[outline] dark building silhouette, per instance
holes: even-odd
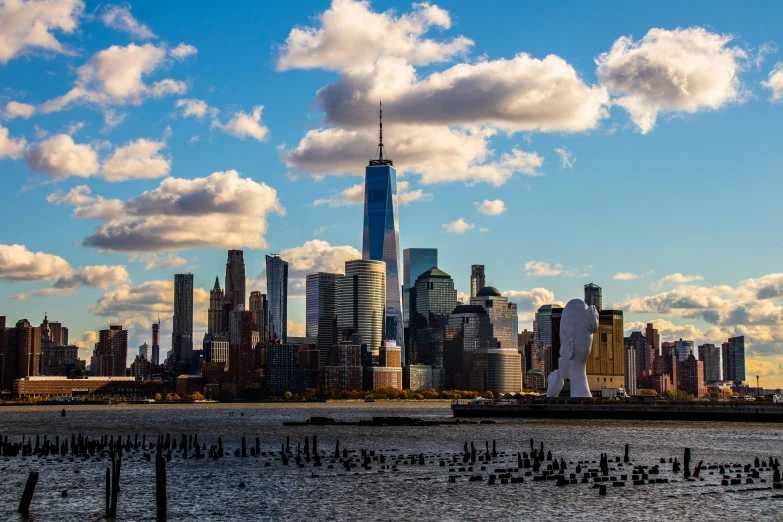
[[[190,373],[191,359],[193,352],[193,274],[175,274],[174,285],[174,311],[172,327],[172,362],[177,374]]]
[[[723,380],[730,381],[737,383],[742,383],[746,379],[745,368],[745,347],[744,336],[729,338],[727,342],[722,344],[723,370]]]
[[[588,284],[584,285],[584,299],[585,303],[589,306],[595,306],[596,310],[601,311],[602,309],[602,289],[597,285],[593,283]]]
[[[320,361],[322,366],[326,365],[330,350],[338,339],[337,316],[337,281],[343,277],[342,274],[319,272],[306,275],[306,337],[315,339],[320,355]]]
[[[224,320],[224,315],[223,308],[225,304],[225,295],[220,286],[219,277],[216,277],[214,286],[210,292],[210,296],[208,314],[208,324],[207,333],[211,335],[223,335],[227,329]]]
[[[287,301],[288,279],[288,263],[280,258],[278,254],[266,255],[267,297],[269,301],[269,312],[271,324],[272,338],[285,342],[287,339]]]
[[[471,290],[470,297],[476,297],[478,291],[486,286],[485,272],[484,265],[471,265],[471,275],[470,286]]]
[[[99,331],[99,340],[97,346],[97,361],[99,368],[97,373],[95,368],[92,369],[94,375],[107,376],[126,376],[128,341],[128,331],[122,329],[122,325],[112,325],[107,329]]]

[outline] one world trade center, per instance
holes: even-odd
[[[386,262],[386,302],[384,339],[395,340],[398,346],[403,347],[403,327],[400,270],[399,230],[396,173],[392,160],[384,157],[384,147],[382,141],[382,108],[380,114],[380,129],[377,159],[371,159],[366,169],[364,211],[363,242],[362,257],[366,260],[378,260]],[[375,350],[379,347],[367,347]],[[402,365],[406,366],[403,358]]]

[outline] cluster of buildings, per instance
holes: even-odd
[[[45,318],[39,328],[24,320],[9,328],[0,317],[0,389],[30,394],[66,389],[63,378],[93,379],[90,385],[75,382],[72,387],[119,389],[140,394],[146,387],[129,383],[175,382],[178,393],[200,392],[212,397],[246,397],[277,396],[317,389],[334,392],[387,388],[440,391],[447,388],[505,395],[546,387],[546,376],[559,366],[561,306],[547,304],[537,310],[532,330],[519,332],[517,306],[486,282],[484,265],[472,265],[469,300],[460,300],[451,276],[438,268],[438,251],[434,248],[405,248],[401,274],[396,178],[393,162],[385,156],[381,129],[377,157],[366,166],[362,258],[346,261],[343,273],[314,272],[306,276],[306,337],[288,336],[288,262],[276,254],[266,255],[266,292],[247,292],[243,250],[228,250],[223,287],[218,276],[210,293],[206,332],[199,346],[194,339],[194,274],[175,274],[171,350],[161,359],[160,320],[152,325],[152,345],[144,343],[127,370],[128,331],[115,324],[101,331],[88,367],[78,356],[78,348],[68,344],[68,329]],[[694,353],[692,342],[659,343],[657,331],[649,324],[645,333],[635,332],[624,339],[622,310],[603,310],[601,287],[591,283],[584,287],[585,302],[599,311],[599,325],[587,364],[588,384],[597,395],[604,388],[655,389],[660,393],[677,388],[701,397],[707,383],[744,380],[744,338],[732,338],[720,348],[704,344]]]

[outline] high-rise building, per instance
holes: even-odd
[[[368,351],[377,356],[381,343],[384,339],[385,309],[386,301],[386,267],[384,261],[362,260],[345,261],[345,276],[337,280],[337,327],[339,332],[349,329],[354,329],[361,338],[361,343],[366,345]]]
[[[122,325],[111,325],[108,329],[100,330],[96,353],[100,376],[125,376],[127,364],[128,336],[128,331],[122,329]]]
[[[704,384],[704,374],[703,361],[697,360],[691,350],[685,359],[678,362],[678,374],[679,380],[677,384],[678,388],[697,398],[705,395],[706,391]]]
[[[602,309],[602,291],[601,287],[592,283],[584,285],[584,299],[585,303],[589,306],[595,306],[596,310],[600,312]]]
[[[633,354],[635,364],[633,372],[634,376],[638,376],[642,371],[649,375],[654,365],[654,359],[652,351],[648,344],[646,336],[639,331],[633,331],[630,336],[624,338],[624,344],[626,351],[626,356],[630,350]],[[626,371],[626,384],[628,381],[628,376]],[[626,369],[630,367],[626,364]]]
[[[212,335],[206,332],[202,345],[205,363],[224,363],[227,369],[229,362],[229,345],[228,338],[222,335]]]
[[[536,311],[534,322],[533,349],[534,360],[532,364],[534,368],[540,368],[546,380],[551,369],[547,367],[550,360],[547,352],[551,352],[552,340],[552,305],[543,305]]]
[[[249,305],[249,309],[253,316],[253,330],[259,332],[259,337],[262,342],[268,341],[270,337],[269,305],[266,294],[263,294],[259,291],[252,291],[250,295]]]
[[[517,349],[517,332],[513,331],[514,318],[516,315],[509,306],[508,297],[503,297],[499,291],[493,287],[484,287],[478,291],[476,297],[471,297],[470,302],[471,305],[479,305],[486,309],[489,316],[492,330],[491,337],[495,338],[499,344],[499,347],[505,349]]]
[[[433,267],[438,267],[438,252],[436,248],[409,248],[403,250],[403,315],[405,326],[410,319],[410,308],[409,297],[410,291],[415,285],[416,281],[421,274]]]
[[[151,363],[156,366],[160,364],[160,319],[158,322],[152,324],[152,344],[151,359]]]
[[[509,302],[508,305],[511,314],[512,328],[511,327],[512,335],[512,341],[513,347],[519,347],[518,338],[519,328],[519,324],[518,308],[517,303]]]
[[[144,359],[148,361],[149,361],[150,353],[150,345],[146,342],[139,346],[139,350],[138,355]]]
[[[652,351],[654,355],[653,360],[660,355],[660,339],[659,335],[658,330],[654,328],[653,323],[647,323],[645,331],[645,335],[649,347]]]
[[[208,314],[208,324],[207,333],[213,335],[223,335],[226,330],[223,311],[225,296],[223,291],[220,286],[219,277],[216,277],[215,283],[213,288],[210,292],[210,296]]]
[[[3,329],[4,335],[2,359],[3,388],[11,391],[14,380],[40,375],[41,345],[41,328],[32,326],[28,320],[22,319],[16,323],[15,327]]]
[[[443,360],[447,388],[465,390],[470,388],[471,380],[470,376],[473,354],[480,350],[495,347],[496,343],[491,336],[492,328],[487,310],[479,305],[458,305],[449,316],[449,322],[446,328],[444,343]]]
[[[68,344],[68,328],[62,326],[61,322],[50,322],[48,318],[48,313],[45,312],[45,316],[44,321],[40,324],[42,346],[48,344],[51,346],[63,346]]]
[[[361,346],[350,341],[341,341],[333,346],[331,350],[326,364],[322,370],[322,380],[324,388],[334,392],[360,390],[363,388],[361,358]]]
[[[175,274],[174,287],[174,310],[172,332],[172,362],[175,367],[181,364],[183,369],[177,369],[177,373],[189,373],[190,361],[193,350],[193,274]]]
[[[470,290],[471,289],[470,297],[476,297],[479,290],[480,290],[486,286],[485,273],[484,269],[484,265],[472,265],[471,270]]]
[[[252,324],[253,319],[251,311],[239,310],[231,313],[230,332],[229,361],[227,365],[234,382],[238,394],[252,385],[252,373],[253,369],[252,360],[254,346]]]
[[[287,301],[288,279],[288,262],[283,260],[276,254],[266,256],[267,295],[269,302],[269,312],[273,337],[286,343],[287,338]]]
[[[340,337],[337,330],[337,281],[343,277],[342,274],[319,272],[306,275],[306,337],[315,339],[319,354],[319,361],[321,366],[325,366],[330,352]]]
[[[687,359],[690,354],[694,352],[694,345],[693,341],[680,339],[674,342],[674,347],[675,353],[678,361],[683,361]]]
[[[629,343],[629,338],[625,338],[625,352],[624,356],[625,372],[625,376],[624,387],[627,394],[632,395],[637,394],[637,384],[638,368],[637,355],[640,353],[644,353],[644,350],[638,350],[637,343]],[[646,347],[646,339],[643,339],[644,346]],[[641,332],[632,332],[636,334]]]
[[[246,282],[244,256],[242,250],[228,250],[228,254],[226,266],[225,287],[224,327],[228,326],[230,319],[230,313],[239,310],[245,310],[246,300]]]
[[[400,269],[399,230],[396,175],[392,160],[384,157],[384,147],[382,141],[382,110],[381,113],[380,136],[378,148],[378,159],[371,159],[366,169],[362,260],[384,261],[386,271],[385,282],[386,286],[385,321],[384,331],[386,339],[395,340],[398,346],[404,346]]]
[[[703,362],[704,380],[705,383],[711,383],[723,380],[722,379],[722,370],[721,349],[713,344],[706,344],[698,346],[698,359]]]
[[[722,344],[723,372],[723,380],[739,383],[745,381],[745,349],[744,336],[728,338],[728,342]]]
[[[411,292],[411,322],[414,330],[425,328],[444,328],[448,323],[448,317],[457,305],[457,292],[454,287],[454,281],[449,275],[436,267],[431,267],[417,277]]]

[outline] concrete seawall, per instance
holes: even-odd
[[[451,407],[455,418],[490,418],[494,417],[576,419],[674,420],[693,421],[739,422],[783,423],[783,405],[767,403],[727,403],[691,402],[652,403],[612,402],[594,402],[583,400],[561,400],[476,402],[470,401],[453,401]]]

